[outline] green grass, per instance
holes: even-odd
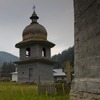
[[[35,85],[19,84],[18,84],[10,82],[0,82],[0,100],[69,100],[69,95],[65,94],[66,95],[54,96],[42,95],[38,95],[37,86]]]

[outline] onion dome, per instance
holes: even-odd
[[[29,39],[36,40],[47,40],[47,32],[45,28],[36,21],[39,19],[39,18],[35,12],[35,7],[32,15],[30,18],[32,21],[33,22],[29,25],[27,26],[26,27],[23,32],[23,40],[31,40]]]

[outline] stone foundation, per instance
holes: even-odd
[[[84,92],[74,91],[71,90],[70,95],[70,100],[100,100],[100,94],[96,94]]]
[[[91,78],[74,78],[74,80],[72,82],[71,86],[71,90],[76,91],[86,91],[88,93],[100,94],[100,78],[93,78],[95,79]]]

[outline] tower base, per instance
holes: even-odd
[[[92,79],[94,78],[75,78],[72,83],[70,94],[70,100],[100,100],[100,79],[99,78],[95,79],[97,78]]]
[[[100,100],[100,94],[96,94],[84,92],[75,91],[71,91],[70,94],[70,100]]]

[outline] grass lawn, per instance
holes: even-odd
[[[43,95],[38,95],[38,91],[36,90],[38,90],[36,85],[32,85],[22,84],[18,84],[10,82],[0,82],[0,100],[69,100],[69,95],[66,94],[61,96],[62,95],[58,96],[54,96],[52,97],[53,96]]]

